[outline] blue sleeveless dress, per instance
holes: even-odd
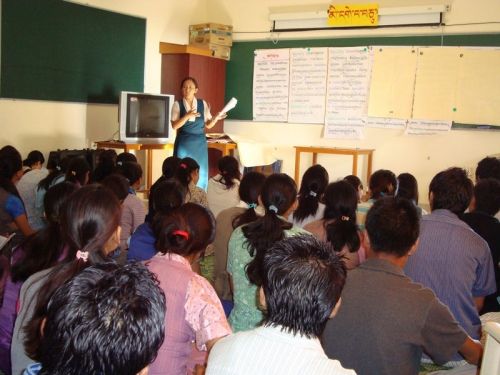
[[[208,183],[208,151],[205,130],[204,101],[197,98],[197,111],[202,116],[195,118],[194,122],[187,121],[182,127],[178,129],[174,145],[174,155],[180,158],[189,157],[197,161],[200,166],[198,186],[206,191]],[[180,117],[182,117],[187,113],[182,100],[179,101]]]

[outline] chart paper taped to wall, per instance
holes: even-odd
[[[416,48],[410,47],[372,47],[374,51],[372,72],[368,110],[368,115],[372,117],[382,117],[406,119],[411,118],[412,109],[413,93],[417,60],[417,52]]]

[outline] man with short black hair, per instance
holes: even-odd
[[[209,357],[207,375],[227,375],[231,374],[246,375],[269,375],[274,374],[301,375],[305,374],[326,375],[347,374],[355,375],[354,371],[344,369],[338,361],[327,359],[318,338],[322,332],[328,319],[334,316],[340,302],[340,295],[344,285],[346,274],[345,265],[328,244],[319,241],[309,235],[301,235],[288,238],[278,242],[265,253],[263,261],[262,285],[259,290],[260,301],[265,310],[265,318],[262,326],[253,330],[240,332],[222,339],[213,348]]]
[[[500,180],[492,178],[479,179],[474,189],[474,198],[470,206],[470,211],[460,217],[465,222],[488,243],[493,260],[497,291],[494,293],[485,297],[484,305],[480,312],[482,314],[489,312],[496,312],[500,311],[500,222],[495,216],[500,210]]]
[[[476,181],[480,181],[481,179],[490,178],[494,178],[500,181],[500,159],[496,157],[486,157],[478,162],[475,173]]]
[[[431,214],[422,216],[420,241],[417,252],[410,258],[405,267],[406,274],[414,281],[420,283],[433,290],[441,301],[449,307],[455,318],[466,332],[474,339],[480,339],[481,323],[478,312],[483,307],[484,297],[495,292],[496,288],[492,258],[487,243],[466,224],[457,217],[468,207],[472,197],[473,186],[465,171],[459,168],[450,168],[439,173],[432,179],[429,189],[429,200],[431,208]],[[460,361],[464,359],[456,353],[452,361]]]
[[[128,264],[122,267],[114,263],[106,263],[86,268],[56,291],[49,301],[46,318],[42,324],[43,333],[38,360],[41,362],[30,366],[25,370],[24,375],[39,374],[64,375],[117,374],[124,375],[147,374],[147,367],[155,358],[164,338],[165,298],[156,278],[146,267],[140,264]]]
[[[418,374],[422,353],[426,352],[438,363],[445,363],[458,350],[471,362],[475,364],[479,363],[482,349],[480,344],[472,340],[454,319],[448,308],[439,301],[431,290],[413,282],[403,273],[403,268],[409,257],[415,253],[419,231],[419,216],[413,203],[406,199],[389,197],[378,200],[367,213],[366,232],[363,241],[369,259],[357,268],[349,272],[342,296],[342,304],[336,317],[328,322],[322,338],[325,351],[330,358],[337,358],[347,367],[352,367],[358,375],[393,375],[400,374],[411,375]]]

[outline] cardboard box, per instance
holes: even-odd
[[[189,44],[216,44],[224,46],[232,46],[232,26],[219,24],[215,23],[205,23],[203,24],[189,25]]]
[[[226,60],[230,60],[230,54],[231,48],[227,46],[215,44],[210,44],[209,43],[208,48],[211,52],[211,56],[222,59]]]

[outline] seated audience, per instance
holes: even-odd
[[[323,350],[319,340],[328,319],[334,316],[340,304],[340,297],[346,276],[345,266],[327,244],[318,241],[311,236],[305,235],[285,239],[277,242],[264,254],[262,262],[259,293],[259,299],[265,311],[265,318],[262,326],[249,331],[236,333],[217,342],[210,355],[206,375],[245,374],[251,375],[282,374],[292,375],[315,374],[355,374],[355,371],[344,369],[339,361],[328,359]]]
[[[203,365],[206,361],[206,354],[217,340],[231,333],[221,304],[213,288],[206,279],[193,272],[191,265],[199,261],[208,245],[213,239],[215,231],[215,224],[213,216],[209,210],[197,204],[187,203],[166,216],[156,231],[158,253],[147,264],[148,268],[157,275],[166,297],[167,312],[165,318],[165,340],[159,351],[158,356],[150,367],[149,374],[190,374],[196,364]]]
[[[364,224],[367,212],[376,200],[388,196],[395,196],[397,185],[397,180],[395,174],[391,171],[382,169],[376,171],[370,176],[369,185],[369,199],[365,202],[360,203],[357,208],[357,222],[360,229],[364,229]]]
[[[14,329],[11,350],[12,374],[17,375],[33,361],[41,361],[39,356],[41,324],[46,315],[46,308],[52,294],[57,288],[89,266],[105,262],[110,260],[109,255],[119,246],[120,230],[120,203],[113,194],[103,187],[96,185],[88,185],[79,189],[68,197],[61,213],[60,223],[62,236],[62,244],[65,250],[64,258],[55,266],[36,273],[31,276],[24,282],[20,292],[19,301],[19,310]]]
[[[69,160],[64,180],[75,184],[79,187],[85,186],[89,183],[90,179],[90,173],[91,169],[86,159],[82,157],[74,157]]]
[[[157,239],[154,233],[154,227],[161,223],[162,219],[172,211],[184,204],[187,191],[176,179],[170,179],[158,183],[154,191],[150,194],[149,201],[149,212],[145,219],[145,223],[141,224],[131,236],[129,250],[127,254],[127,260],[145,261],[150,259],[157,253],[156,244]]]
[[[237,205],[240,200],[238,193],[238,189],[241,178],[240,166],[238,160],[233,157],[228,155],[219,159],[218,164],[219,173],[208,181],[207,193],[208,205],[215,217],[223,210]]]
[[[40,341],[39,356],[39,363],[29,365],[24,374],[61,374],[82,375],[95,374],[146,375],[148,366],[155,358],[164,336],[165,298],[155,277],[142,264],[133,264],[120,267],[113,262],[89,267],[68,281],[55,291],[48,304]]]
[[[22,163],[29,168],[24,171],[24,174],[16,185],[21,198],[25,206],[28,222],[32,229],[37,230],[41,229],[45,224],[45,223],[42,217],[38,215],[38,211],[36,209],[36,192],[39,182],[48,175],[49,171],[42,166],[45,161],[43,154],[40,151],[34,150],[29,153],[27,158]]]
[[[181,161],[181,159],[175,156],[170,156],[163,160],[162,167],[162,175],[158,179],[150,188],[149,194],[152,195],[157,185],[163,181],[171,179],[175,177],[177,169]]]
[[[199,179],[199,175],[200,167],[196,160],[188,157],[182,159],[177,170],[176,177],[187,190],[186,202],[196,203],[208,208],[208,201],[206,192],[202,189],[196,185]]]
[[[482,309],[484,297],[495,292],[496,288],[492,258],[487,243],[457,216],[463,213],[468,206],[472,196],[473,186],[465,171],[459,168],[451,168],[437,174],[432,180],[429,187],[429,201],[431,208],[431,214],[422,216],[421,225],[421,232],[417,251],[410,257],[405,267],[405,273],[414,281],[432,289],[441,302],[447,305],[463,329],[474,339],[479,339],[481,332],[481,323],[478,312]],[[453,361],[459,361],[463,358],[458,354],[453,357]]]
[[[122,264],[126,262],[128,249],[129,245],[128,242],[131,236],[139,226],[145,222],[146,212],[146,208],[144,203],[136,194],[137,189],[140,188],[142,176],[142,167],[136,162],[124,162],[120,165],[117,165],[115,172],[125,177],[129,183],[129,193],[125,199],[122,206],[122,214],[120,223],[121,229],[120,247],[121,251],[117,261]]]
[[[262,209],[258,204],[258,199],[263,185],[266,178],[262,173],[256,172],[248,172],[243,177],[239,186],[238,192],[241,200],[236,206],[222,211],[216,218],[216,231],[213,245],[215,257],[215,274],[214,287],[221,299],[227,301],[232,301],[232,295],[227,267],[228,247],[229,240],[234,228],[255,221],[259,216],[263,214]]]
[[[13,330],[17,314],[16,308],[20,290],[24,282],[32,275],[40,271],[54,266],[65,256],[65,252],[60,225],[60,211],[66,200],[77,188],[73,183],[64,182],[50,188],[45,197],[45,214],[48,224],[42,229],[28,237],[15,248],[12,254],[10,264],[10,273],[6,280],[2,303],[0,309],[0,370],[7,375],[11,374],[10,351]]]
[[[108,149],[106,150],[102,150],[98,155],[98,162],[96,167],[93,172],[93,177],[92,182],[100,182],[106,177],[112,174],[116,166],[116,162],[117,156],[116,151],[112,149]]]
[[[322,219],[307,224],[304,229],[311,233],[320,240],[331,244],[335,252],[344,259],[347,269],[352,269],[358,266],[365,258],[364,249],[360,249],[361,239],[362,236],[356,225],[356,211],[358,195],[355,189],[346,181],[338,181],[328,185],[324,194],[324,200],[325,206],[324,215]]]
[[[287,237],[307,232],[300,228],[296,227],[285,219],[295,209],[297,192],[295,183],[292,178],[285,174],[274,174],[267,177],[262,188],[260,199],[265,211],[264,215],[249,223],[235,229],[230,238],[228,246],[228,254],[227,271],[230,275],[233,287],[233,296],[234,306],[229,317],[230,323],[234,331],[240,331],[252,329],[259,325],[263,318],[262,311],[258,308],[256,296],[257,290],[257,285],[260,285],[260,274],[263,256],[274,243]]]
[[[474,188],[474,197],[470,206],[470,212],[462,215],[461,219],[465,222],[488,243],[492,257],[496,282],[496,292],[485,297],[483,308],[480,310],[480,314],[491,312],[500,312],[500,222],[494,217],[500,211],[500,181],[492,178],[486,178],[480,179]]]
[[[137,163],[138,162],[137,158],[133,153],[127,152],[123,152],[119,154],[118,153],[116,160],[116,165],[120,166],[121,165],[126,162],[133,162]]]
[[[328,173],[324,167],[318,164],[307,169],[302,178],[299,192],[298,193],[298,204],[297,208],[287,219],[296,226],[303,228],[308,223],[321,219],[323,215],[325,207],[321,202],[326,186],[328,185],[329,177]]]
[[[364,188],[361,180],[355,175],[349,175],[343,178],[346,181],[354,187],[357,192],[358,196],[358,204],[359,202],[360,204],[364,197]]]
[[[58,158],[53,158],[48,160],[47,164],[47,168],[49,172],[47,176],[41,180],[36,188],[35,193],[35,216],[42,219],[43,225],[47,225],[44,215],[44,197],[49,188],[55,185],[64,181],[68,162],[70,160],[66,157],[61,160]]]
[[[476,169],[475,174],[476,181],[480,181],[481,179],[492,178],[500,180],[500,159],[496,157],[486,157],[478,162]]]
[[[416,178],[412,174],[408,173],[401,173],[397,178],[398,183],[398,187],[396,195],[398,197],[407,199],[411,201],[415,205],[420,216],[428,214],[425,210],[418,206],[419,197],[418,184]]]
[[[17,183],[23,175],[21,155],[13,146],[4,146],[0,151],[0,234],[5,236],[15,232],[17,238],[14,238],[11,242],[12,246],[18,243],[25,237],[29,236],[34,232],[29,223],[24,205],[16,186]]]
[[[417,244],[419,233],[419,216],[413,204],[405,199],[388,197],[376,201],[367,214],[364,240],[368,255],[368,260],[355,269],[348,273],[346,284],[342,295],[342,303],[336,317],[328,322],[322,338],[324,348],[328,356],[339,360],[344,366],[353,368],[358,375],[393,375],[400,374],[415,375],[419,373],[421,358],[425,351],[436,363],[442,364],[452,359],[453,355],[458,351],[470,362],[477,365],[481,358],[482,348],[480,343],[472,340],[456,321],[447,307],[439,301],[431,290],[411,281],[403,272],[403,268],[408,259],[418,253]]]

